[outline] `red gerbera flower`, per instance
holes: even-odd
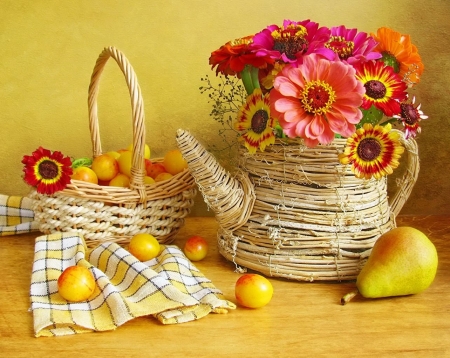
[[[209,62],[213,70],[217,65],[216,74],[221,73],[224,75],[237,75],[244,69],[247,64],[257,68],[264,68],[267,66],[266,59],[256,56],[251,46],[252,42],[252,36],[248,36],[228,42],[217,50],[212,52],[210,57]]]
[[[71,161],[69,157],[65,157],[61,152],[57,151],[51,152],[50,150],[40,147],[30,155],[32,156],[24,155],[22,161],[24,167],[23,169],[25,182],[30,185],[36,187],[39,193],[50,195],[57,191],[63,190],[70,182],[70,176],[72,173]]]

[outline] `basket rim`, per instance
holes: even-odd
[[[65,189],[52,195],[55,196],[69,196],[74,198],[113,204],[130,204],[145,203],[152,200],[158,200],[172,197],[189,190],[195,190],[195,182],[189,170],[187,168],[169,179],[151,184],[144,184],[143,187],[146,193],[144,202],[142,201],[138,191],[131,188],[111,186],[105,186],[84,181],[76,180],[72,179]]]

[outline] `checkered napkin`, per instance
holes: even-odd
[[[87,254],[83,237],[76,233],[56,233],[38,237],[35,246],[35,254],[30,289],[31,305],[34,321],[34,329],[36,337],[65,335],[86,332],[112,330],[138,316],[152,316],[164,324],[182,323],[202,318],[211,312],[224,313],[236,308],[234,304],[224,299],[222,293],[189,261],[178,247],[166,245],[158,257],[144,263],[139,261],[125,249],[114,243],[105,243],[97,247]],[[69,303],[58,294],[57,279],[64,269],[72,265],[81,265],[90,269],[96,280],[96,289],[87,301],[76,303]]]
[[[34,213],[31,207],[31,199],[19,196],[11,196],[0,194],[0,236],[14,235],[38,230],[38,223],[34,221]]]

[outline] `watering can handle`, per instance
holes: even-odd
[[[391,208],[391,212],[396,216],[397,216],[410,195],[419,173],[420,168],[418,150],[418,145],[414,138],[405,139],[404,133],[395,129],[399,133],[401,142],[405,149],[405,153],[407,156],[406,168],[403,177],[396,180],[398,188],[392,197],[389,201]]]

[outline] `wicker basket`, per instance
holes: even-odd
[[[196,193],[195,182],[189,171],[185,170],[168,180],[151,185],[144,184],[145,170],[144,158],[145,142],[145,121],[143,101],[135,73],[127,59],[120,51],[113,47],[108,47],[103,50],[96,62],[91,78],[88,95],[89,123],[94,157],[102,155],[97,109],[97,99],[101,74],[109,58],[114,58],[124,75],[128,86],[132,104],[133,152],[130,188],[124,188],[109,186],[102,186],[81,181],[73,180],[64,190],[49,196],[32,191],[30,196],[33,200],[33,208],[40,231],[46,234],[58,231],[76,231],[83,234],[88,246],[92,247],[109,240],[125,245],[133,235],[143,232],[152,234],[162,243],[170,243],[173,236],[184,223],[184,218],[188,215],[193,204]],[[152,159],[152,162],[161,162],[163,159]]]
[[[239,154],[240,159],[239,172],[235,177],[229,175],[205,149],[187,132],[179,130],[177,134],[178,144],[188,163],[206,203],[214,211],[219,222],[218,240],[219,250],[224,257],[236,264],[238,270],[249,268],[272,276],[304,281],[341,281],[355,279],[370,253],[374,243],[381,234],[395,227],[395,217],[407,199],[418,176],[419,166],[417,143],[412,139],[406,141],[401,135],[408,159],[405,174],[398,184],[398,189],[393,197],[388,200],[386,179],[376,180],[364,180],[356,178],[349,167],[339,164],[338,154],[344,150],[345,140],[337,139],[330,145],[321,145],[315,148],[308,148],[299,140],[279,140],[263,152],[250,155],[244,147]]]

